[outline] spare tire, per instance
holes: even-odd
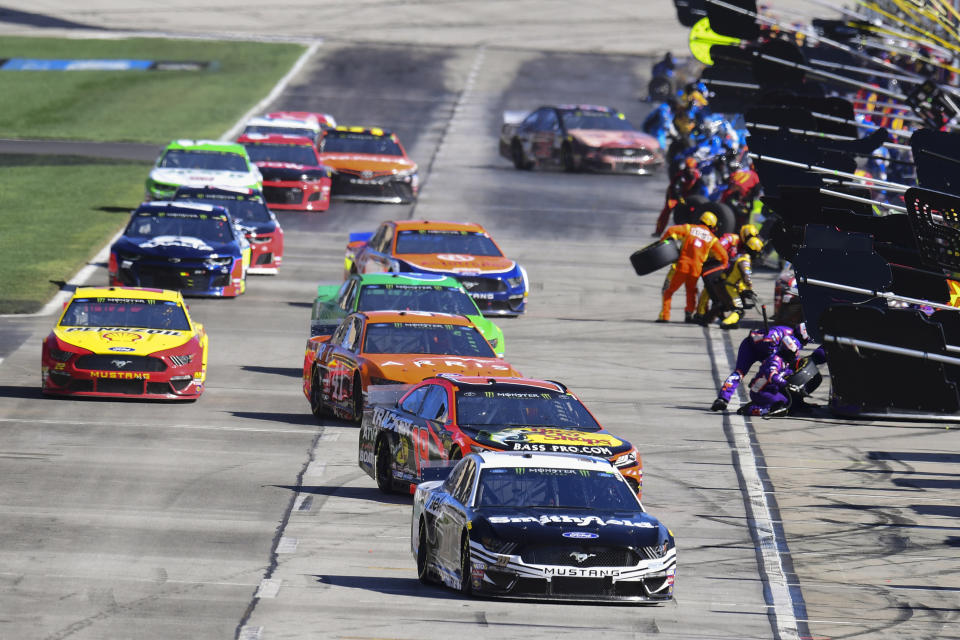
[[[800,389],[800,395],[805,396],[811,395],[819,386],[822,382],[822,376],[815,362],[810,358],[804,358],[797,372],[787,378],[787,384]]]
[[[630,261],[636,273],[640,276],[649,274],[676,261],[680,255],[680,249],[678,243],[672,239],[662,241],[658,241],[633,253],[630,257]]]
[[[666,76],[655,76],[648,82],[648,99],[652,102],[662,102],[667,100],[674,94],[674,85],[671,79]]]
[[[711,204],[708,198],[700,195],[690,195],[685,198],[683,202],[678,203],[672,210],[674,224],[689,224],[698,222],[699,215],[697,208]]]
[[[733,209],[728,205],[724,203],[707,201],[696,206],[692,214],[694,219],[689,222],[697,222],[702,214],[709,211],[715,214],[718,220],[716,233],[718,237],[723,234],[735,232],[735,215]]]

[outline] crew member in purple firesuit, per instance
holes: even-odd
[[[795,372],[794,368],[800,348],[800,342],[791,335],[783,335],[776,353],[765,359],[761,364],[758,372],[750,382],[749,387],[750,402],[740,407],[736,413],[744,415],[774,417],[788,414],[791,402],[787,390],[787,378]]]
[[[719,411],[724,410],[743,379],[755,363],[761,362],[772,355],[776,354],[783,337],[788,335],[798,338],[800,345],[804,345],[810,340],[804,323],[800,323],[796,330],[791,327],[783,325],[778,325],[771,327],[766,331],[759,329],[754,329],[744,338],[739,346],[735,369],[724,381],[716,399],[710,407],[711,411]],[[815,363],[822,364],[826,361],[825,352],[819,346],[810,356]]]

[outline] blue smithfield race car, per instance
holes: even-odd
[[[108,267],[110,285],[180,290],[186,295],[233,297],[244,293],[251,252],[249,243],[224,207],[198,203],[144,202],[134,212],[122,236],[112,245]]]

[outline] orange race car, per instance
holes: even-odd
[[[383,222],[376,232],[351,233],[346,250],[344,275],[386,272],[440,274],[457,278],[475,301],[483,314],[516,316],[524,312],[528,290],[527,272],[516,262],[507,258],[482,226],[474,223],[419,220],[401,220]]]
[[[325,131],[318,142],[322,164],[334,169],[332,197],[356,200],[393,203],[409,203],[414,201],[419,190],[418,167],[409,157],[395,134],[379,128],[349,127],[339,126]]]
[[[477,376],[516,377],[520,375],[513,367],[496,355],[490,345],[475,326],[465,317],[440,313],[409,311],[368,311],[349,314],[330,337],[314,337],[307,341],[303,371],[303,389],[315,416],[319,418],[328,413],[360,422],[369,386],[415,383],[439,373],[455,373]]]

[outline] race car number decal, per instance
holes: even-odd
[[[473,256],[461,254],[437,254],[437,258],[441,260],[452,262],[470,262],[475,259]]]

